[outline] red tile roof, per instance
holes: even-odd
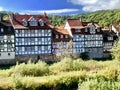
[[[82,20],[80,19],[68,19],[67,21],[69,25],[72,29],[82,29],[86,27],[90,27],[92,24],[95,25],[96,29],[97,28],[101,27],[95,22],[82,22]]]
[[[49,18],[45,15],[20,15],[16,14],[15,16],[15,14],[11,14],[10,16],[9,14],[9,17],[13,27],[15,28],[13,29],[27,29],[40,28],[50,28],[51,23],[50,22],[48,19]],[[39,26],[41,25],[37,26],[29,26],[25,27],[23,24],[23,20],[27,20],[28,21],[33,17],[38,21],[41,19],[45,21],[45,26]]]
[[[82,26],[82,22],[78,19],[68,19],[67,21],[70,26],[70,27],[75,26]]]

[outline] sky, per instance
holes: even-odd
[[[1,0],[0,5],[0,11],[9,11],[16,12],[22,14],[40,14],[46,12],[48,14],[59,14],[72,15],[81,13],[97,11],[98,10],[116,9],[119,9],[120,7],[120,0]]]

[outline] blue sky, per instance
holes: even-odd
[[[76,14],[80,13],[89,12],[100,10],[112,9],[116,9],[120,8],[120,0],[4,0],[0,2],[0,11],[4,10],[7,11],[12,11],[17,12],[23,14],[40,14],[44,12],[44,11],[49,14],[66,14],[68,15],[72,14]]]

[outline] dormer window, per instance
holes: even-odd
[[[88,28],[85,28],[85,32],[88,32]]]
[[[31,22],[29,22],[30,26],[38,26],[38,24],[37,20],[33,17],[31,17],[29,21]]]
[[[28,26],[28,24],[27,20],[24,20],[23,23],[24,26]]]
[[[99,29],[98,27],[97,32],[100,32],[100,28]]]
[[[39,20],[40,26],[44,26],[44,20],[41,19]]]
[[[95,34],[95,27],[96,26],[92,25],[90,27],[90,32],[91,34]]]

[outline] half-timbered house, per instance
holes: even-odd
[[[103,44],[104,46],[103,47],[104,57],[109,57],[110,55],[110,51],[114,45],[115,43],[115,39],[116,41],[118,37],[117,37],[116,33],[108,28],[109,29],[102,29],[103,35]]]
[[[103,38],[101,29],[97,23],[93,22],[82,22],[81,18],[80,20],[78,19],[68,19],[65,24],[65,29],[67,29],[67,30],[73,39],[74,45],[74,53],[83,53],[87,52],[90,59],[91,58],[102,58],[103,54]]]
[[[39,59],[40,55],[49,54],[53,53],[52,52],[51,47],[52,42],[51,37],[52,39],[52,33],[51,24],[46,14],[42,15],[19,15],[11,14],[9,17],[12,25],[15,31],[15,52],[16,56],[20,57],[21,55],[21,57],[25,56],[26,58],[28,55],[28,58],[32,56],[35,56],[32,58],[36,59]]]
[[[72,47],[68,45],[70,44],[70,42],[72,39],[67,30],[65,30],[63,26],[59,26],[61,27],[55,27],[53,31],[52,42],[52,50],[53,54],[61,54],[62,52],[62,54],[66,53],[70,53],[71,52],[72,54],[72,49],[71,51]],[[71,48],[70,49],[70,47],[71,47]]]

